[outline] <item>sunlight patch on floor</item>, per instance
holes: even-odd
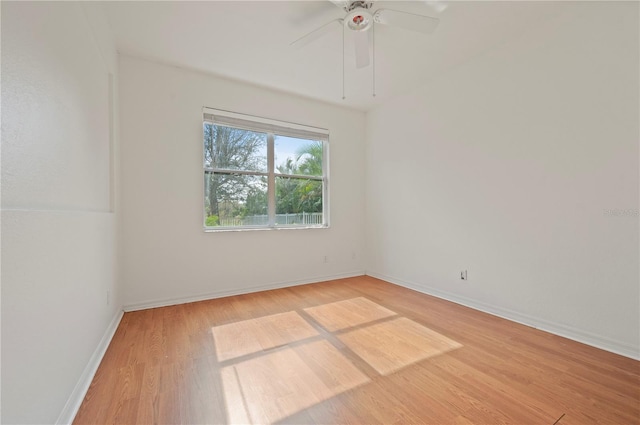
[[[212,327],[218,361],[224,361],[246,355],[255,353],[275,347],[298,341],[318,335],[316,330],[295,311],[283,313]]]
[[[229,423],[250,423],[271,424],[294,414],[304,409],[368,382],[368,377],[356,367],[328,341],[321,340],[294,347],[287,347],[223,368],[221,372]]]
[[[303,316],[294,311],[212,327],[218,362],[232,361],[220,370],[225,400],[228,423],[249,423],[272,424],[349,390],[370,382],[370,378],[337,348],[342,344],[381,375],[387,375],[423,360],[462,347],[459,343],[371,301],[362,297],[307,308],[303,311],[329,332],[320,334]]]
[[[396,315],[396,313],[377,304],[363,297],[360,297],[346,300],[303,309],[327,330],[332,332],[367,323],[380,319]]]
[[[462,345],[438,333],[407,318],[402,317],[389,321],[362,328],[339,335],[338,338],[354,352],[382,375],[386,375],[419,361],[462,347]]]

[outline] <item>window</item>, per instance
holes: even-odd
[[[307,228],[328,226],[328,174],[327,170],[328,146],[328,131],[316,128],[205,108],[203,125],[204,159],[204,230],[258,229],[263,228]]]

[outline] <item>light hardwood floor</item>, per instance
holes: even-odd
[[[368,277],[359,277],[142,311],[125,314],[75,419],[74,424],[221,424],[225,423],[492,424],[640,424],[640,362],[639,362]]]

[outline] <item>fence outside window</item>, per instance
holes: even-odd
[[[296,214],[276,214],[276,223],[279,225],[308,225],[310,226],[323,224],[323,213],[307,213],[303,212]],[[219,221],[220,226],[263,226],[268,224],[268,215],[254,215],[252,216],[234,218],[223,218]]]

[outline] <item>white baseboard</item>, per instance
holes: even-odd
[[[162,299],[125,305],[123,311],[127,312],[169,306],[213,299],[262,291],[284,288],[326,281],[361,276],[365,274],[364,270],[335,275],[323,276],[297,281],[293,281],[279,282],[255,286],[236,289],[229,289],[191,296]]]
[[[580,329],[552,322],[493,305],[429,287],[425,285],[374,272],[366,271],[367,275],[404,287],[458,304],[534,328],[585,344],[607,351],[640,361],[640,353],[637,347]]]
[[[95,374],[124,314],[123,310],[120,310],[113,318],[97,347],[89,360],[67,402],[56,422],[56,425],[63,425],[72,424],[75,417],[89,388]]]

